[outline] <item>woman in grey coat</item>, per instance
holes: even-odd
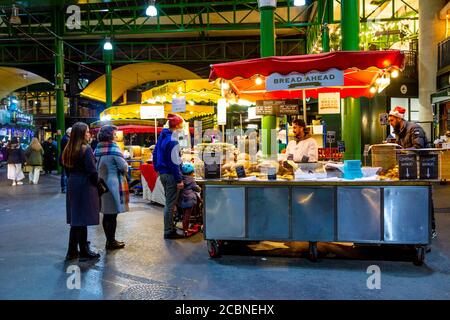
[[[128,185],[126,177],[128,170],[128,164],[124,158],[121,150],[115,142],[116,138],[117,127],[108,125],[102,127],[98,134],[98,143],[94,153],[97,160],[97,168],[99,177],[103,179],[108,187],[109,191],[105,193],[101,196],[101,211],[103,214],[103,222],[102,222],[106,237],[106,248],[111,250],[123,248],[126,244],[116,240],[115,235],[117,223],[117,214],[128,211],[129,196]]]

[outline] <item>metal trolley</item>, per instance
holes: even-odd
[[[210,257],[220,257],[223,241],[241,240],[256,241],[268,240],[277,241],[296,241],[309,242],[309,258],[316,262],[318,255],[316,242],[343,242],[369,244],[387,244],[412,245],[416,251],[414,263],[422,266],[425,256],[425,247],[430,241],[431,219],[431,183],[422,181],[327,182],[245,181],[231,180],[211,181],[206,180],[198,182],[203,186],[204,202],[204,237],[207,241]]]

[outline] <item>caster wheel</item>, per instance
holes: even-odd
[[[417,266],[422,266],[425,259],[425,248],[421,246],[416,248],[416,255],[414,259],[413,264]]]
[[[316,262],[318,258],[317,242],[310,242],[309,245],[309,260],[313,262]]]
[[[215,258],[220,257],[221,253],[220,252],[220,248],[219,241],[215,240],[207,240],[207,244],[208,252],[211,258]]]

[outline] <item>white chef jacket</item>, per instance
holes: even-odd
[[[297,143],[295,140],[291,140],[288,144],[286,151],[286,155],[293,154],[293,158],[294,162],[301,162],[303,156],[309,156],[309,162],[318,162],[318,147],[317,143],[314,138],[310,137],[309,138],[302,140]]]

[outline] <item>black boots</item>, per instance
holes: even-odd
[[[125,243],[120,241],[115,240],[115,235],[117,223],[117,214],[104,214],[102,223],[106,238],[107,238],[105,249],[111,250],[120,249],[125,247]]]
[[[100,254],[93,252],[90,248],[90,242],[87,241],[87,227],[71,227],[70,232],[69,242],[69,246],[68,251],[66,256],[66,260],[72,260],[78,258],[82,261],[92,259],[96,259],[100,258]],[[80,249],[78,252],[78,245]]]
[[[112,241],[107,241],[106,244],[105,248],[109,250],[111,250],[120,249],[125,247],[125,243],[120,241],[114,240]]]

